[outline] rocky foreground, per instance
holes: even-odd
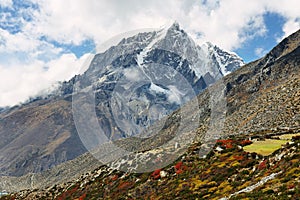
[[[263,156],[254,152],[245,152],[243,148],[253,142],[249,138],[259,138],[261,141],[267,138],[275,140],[284,133],[299,133],[300,129],[285,131],[278,131],[277,134],[253,134],[241,136],[232,136],[223,139],[217,140],[213,150],[204,158],[200,158],[198,152],[200,144],[196,143],[191,146],[186,154],[181,157],[175,162],[164,168],[156,170],[150,173],[130,174],[110,169],[106,166],[102,166],[91,172],[83,175],[78,179],[41,190],[25,190],[18,193],[2,197],[1,199],[68,199],[176,199],[208,199],[240,199],[244,198],[253,199],[300,199],[300,133],[288,142],[269,156]]]

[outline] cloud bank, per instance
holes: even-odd
[[[34,0],[20,1],[2,0],[0,4],[1,13],[0,20],[0,106],[10,106],[18,103],[59,81],[67,80],[78,72],[82,64],[89,55],[76,56],[75,52],[67,51],[67,47],[74,45],[81,45],[88,40],[92,40],[98,49],[101,43],[117,34],[136,29],[149,28],[156,28],[175,20],[200,44],[205,41],[209,41],[225,49],[233,51],[241,46],[246,42],[255,37],[268,34],[263,15],[267,13],[276,13],[284,17],[285,21],[282,28],[283,34],[277,39],[279,40],[300,28],[300,4],[298,0],[253,0],[249,1],[239,0],[153,0],[149,1],[131,0],[126,1],[120,0],[80,0],[76,1],[66,0]],[[263,51],[262,47],[255,52],[260,55]]]

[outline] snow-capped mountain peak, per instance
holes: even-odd
[[[105,130],[107,136],[112,139],[117,139],[121,137],[126,137],[138,134],[146,127],[177,109],[183,104],[225,75],[235,70],[243,64],[243,60],[234,54],[227,52],[216,46],[208,42],[200,46],[196,44],[190,36],[175,22],[171,25],[154,31],[139,33],[130,37],[124,38],[116,45],[111,47],[102,53],[96,54],[92,60],[86,72],[75,77],[61,86],[60,95],[71,95],[73,91],[88,91],[92,88],[95,94],[96,113],[101,113]],[[110,119],[115,118],[109,123],[104,119]],[[110,100],[115,97],[115,101]]]
[[[215,59],[219,66],[221,71],[224,76],[234,71],[239,67],[245,64],[243,60],[239,57],[235,53],[226,51],[215,45],[209,42],[206,42],[205,44],[200,47],[202,48],[206,48],[208,53],[208,55],[211,59]]]
[[[243,60],[234,53],[229,52],[224,50],[217,46],[209,42],[204,43],[200,46],[196,44],[190,36],[182,29],[180,28],[179,23],[175,22],[170,26],[165,28],[158,31],[155,37],[151,40],[150,44],[146,47],[147,51],[143,51],[144,53],[149,52],[151,48],[161,49],[178,54],[184,59],[185,59],[190,63],[190,67],[195,73],[198,78],[205,75],[208,72],[215,77],[219,78],[230,73],[238,68],[244,64]]]

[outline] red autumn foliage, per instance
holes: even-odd
[[[56,199],[60,200],[63,200],[70,196],[78,190],[78,186],[74,188],[65,192],[62,194]]]
[[[115,176],[112,176],[111,180],[114,181],[118,179],[118,175],[113,175]]]
[[[156,170],[152,173],[152,177],[153,176],[160,174],[161,170],[162,169],[158,169]]]
[[[176,169],[176,174],[180,174],[184,172],[183,171],[182,169],[178,169],[177,171]]]
[[[84,200],[86,197],[86,193],[85,193],[79,197],[79,200]]]
[[[181,168],[183,164],[183,162],[181,161],[179,162],[174,166],[176,170],[182,169]]]
[[[243,147],[244,146],[252,144],[252,141],[248,140],[244,140],[240,143]]]
[[[187,171],[187,166],[183,165],[183,163],[184,162],[180,161],[174,166],[176,174],[180,174],[183,173],[186,169]]]
[[[223,145],[224,145],[228,143],[233,143],[233,140],[229,139],[225,139],[223,140],[218,140],[215,142]]]
[[[258,169],[261,170],[265,169],[267,167],[266,162],[267,164],[267,160],[265,160],[258,165]]]
[[[240,156],[234,156],[234,159],[238,161],[245,159],[244,158],[242,155]]]
[[[154,179],[156,179],[160,178],[160,175],[161,169],[158,169],[154,171],[151,175]]]
[[[152,178],[156,179],[159,179],[160,178],[160,174],[156,175]]]
[[[131,186],[130,182],[124,181],[126,182],[120,183],[120,186],[119,184],[118,189],[123,190],[123,189],[127,189]]]
[[[233,146],[232,143],[228,143],[226,144],[225,145],[226,149],[230,149],[234,147]]]
[[[292,189],[296,186],[292,184],[293,185],[290,185],[286,188],[291,189]]]
[[[234,141],[230,139],[225,139],[227,140],[223,139],[225,140],[217,140],[216,143],[228,149],[233,148],[233,143]]]

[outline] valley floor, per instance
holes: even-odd
[[[294,199],[300,199],[300,139],[298,131],[294,131],[294,135],[288,134],[267,134],[261,135],[257,134],[244,136],[233,136],[223,139],[217,141],[213,151],[211,151],[206,158],[199,158],[198,151],[200,147],[199,143],[192,145],[187,153],[175,162],[168,166],[150,173],[136,174],[127,174],[115,170],[111,170],[104,166],[90,173],[84,175],[78,180],[59,185],[54,186],[45,190],[25,191],[2,197],[1,200],[14,199],[76,199],[80,200],[87,199],[187,199]],[[268,141],[274,143],[284,143],[284,146],[278,148],[269,155],[264,156],[251,150],[251,152],[244,151],[254,145],[257,151],[260,152],[265,148],[269,149],[268,145],[261,141]]]

